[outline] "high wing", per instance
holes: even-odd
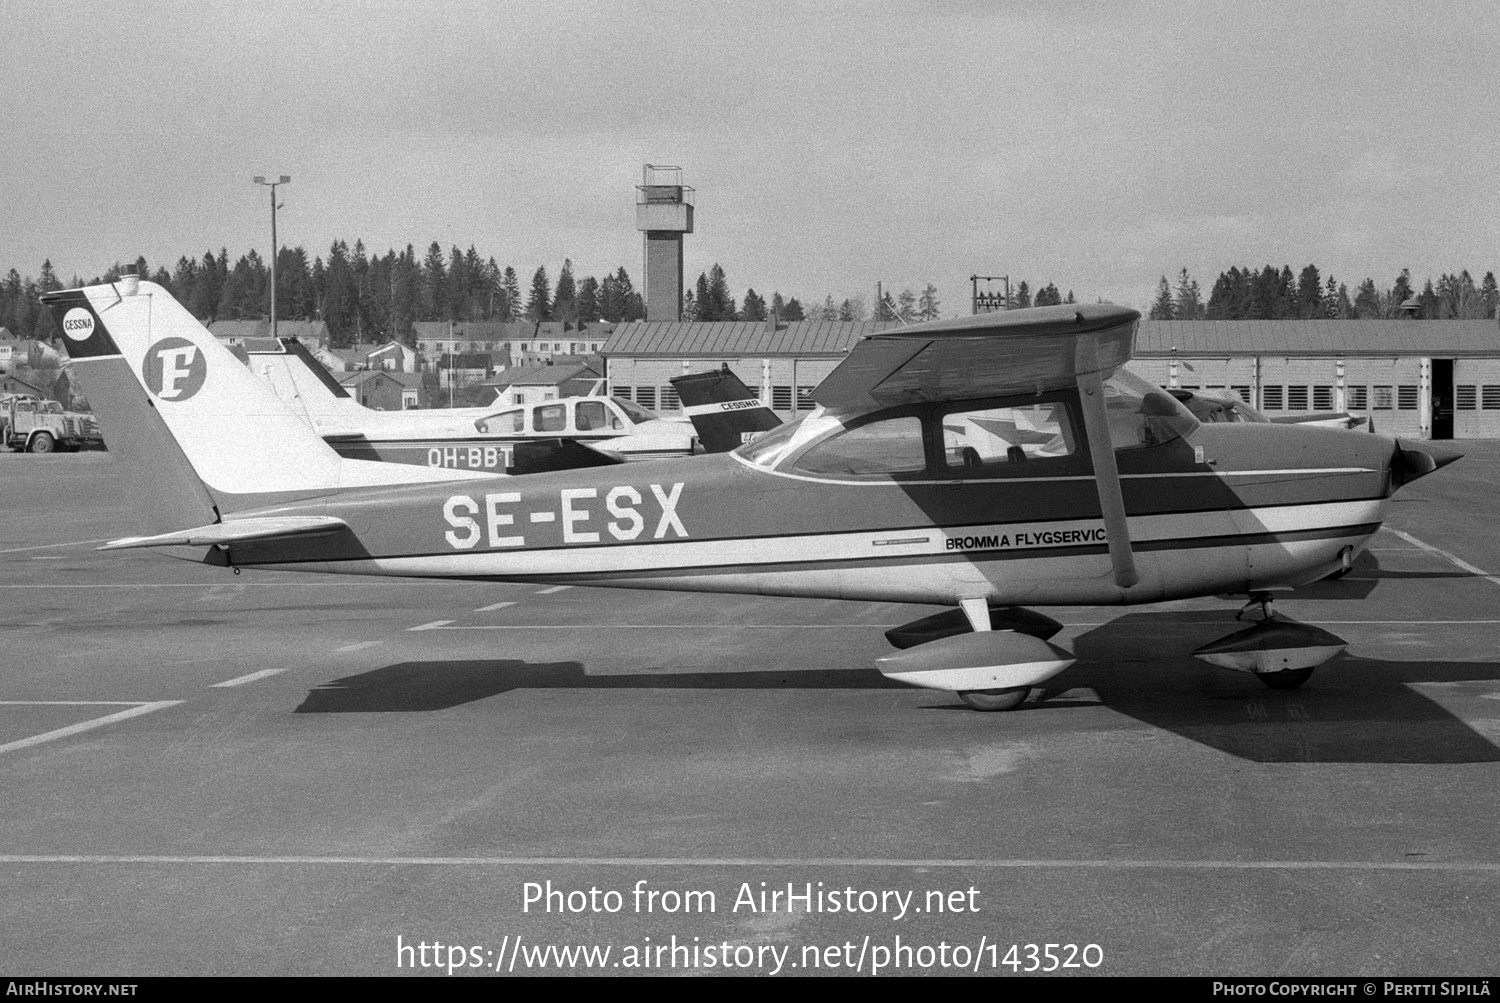
[[[1139,312],[1108,304],[1054,306],[992,313],[930,323],[874,334],[861,341],[811,395],[816,402],[834,411],[914,402],[968,399],[1052,390],[1075,386],[1080,374],[1093,371],[1105,379],[1132,356]]]
[[[977,315],[879,333],[863,339],[811,395],[817,403],[835,412],[918,402],[935,402],[1044,392],[1074,387],[1078,388],[1115,579],[1125,589],[1139,581],[1130,545],[1125,509],[1109,431],[1102,382],[1131,357],[1140,314],[1135,310],[1108,304],[1054,306]]]

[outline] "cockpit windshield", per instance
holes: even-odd
[[[620,408],[633,423],[640,424],[648,421],[657,420],[657,416],[631,401],[616,397],[611,397],[612,402]]]
[[[752,464],[767,468],[775,467],[780,460],[807,443],[833,429],[840,427],[839,421],[818,411],[766,432],[733,451],[735,455]]]
[[[1191,433],[1200,423],[1181,403],[1162,389],[1122,369],[1104,382],[1105,400],[1112,445],[1117,450],[1159,445]]]

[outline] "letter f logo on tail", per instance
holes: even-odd
[[[202,387],[206,376],[206,361],[196,345],[184,338],[172,337],[157,342],[148,349],[143,364],[143,376],[150,391],[161,400],[180,401],[193,397]]]

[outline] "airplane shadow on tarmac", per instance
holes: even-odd
[[[1500,748],[1439,703],[1436,698],[1470,699],[1494,689],[1483,684],[1500,680],[1500,663],[1371,659],[1343,654],[1318,669],[1302,688],[1289,691],[1271,690],[1249,674],[1213,667],[1192,658],[1188,652],[1241,626],[1220,610],[1194,613],[1132,613],[1076,637],[1072,646],[1080,661],[1046,684],[1048,696],[1084,686],[1095,691],[1105,707],[1235,756],[1265,763],[1500,763]],[[1045,697],[1022,711],[1065,710],[1078,704],[1047,702]]]
[[[1295,691],[1271,691],[1250,675],[1205,665],[1187,653],[1239,627],[1225,611],[1131,613],[1076,637],[1072,645],[1080,660],[1046,684],[1044,697],[1013,712],[991,716],[997,730],[1021,714],[1035,726],[1034,714],[1080,713],[1098,706],[1091,701],[1049,701],[1068,690],[1093,689],[1103,707],[1233,756],[1261,763],[1500,763],[1500,748],[1436,701],[1446,696],[1469,701],[1493,689],[1484,684],[1500,680],[1500,663],[1369,659],[1343,655],[1317,670],[1309,683]],[[331,681],[310,691],[295,713],[427,712],[443,710],[520,689],[837,690],[911,689],[870,669],[649,673],[590,675],[579,662],[534,663],[512,660],[404,662]],[[925,709],[970,711],[956,700]],[[1088,719],[1087,729],[1101,727],[1097,718]]]
[[[788,671],[666,672],[589,675],[578,662],[534,663],[512,660],[401,663],[332,681],[311,690],[295,713],[389,712],[442,710],[519,689],[736,689],[843,690],[898,689],[910,691],[910,687],[887,679],[874,669]]]

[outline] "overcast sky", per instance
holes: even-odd
[[[1003,274],[1136,306],[1148,305],[1158,278],[1186,266],[1205,288],[1229,265],[1316,264],[1353,287],[1369,274],[1385,289],[1404,266],[1420,280],[1447,271],[1500,269],[1496,179],[1500,153],[1500,21],[1490,3],[1089,3],[1078,0],[772,3],[410,3],[72,4],[0,0],[0,266],[34,276],[48,257],[65,280],[144,254],[154,266],[226,246],[232,259],[269,243],[268,197],[252,174],[291,174],[278,222],[281,241],[324,257],[332,240],[362,238],[370,249],[462,243],[528,276],[541,263],[552,277],[569,256],[579,277],[625,266],[639,286],[643,261],[633,202],[643,162],[678,164],[697,193],[696,231],[685,242],[688,279],[720,262],[738,299],[747,287],[812,301],[936,283],[946,313],[966,312],[970,273]]]

